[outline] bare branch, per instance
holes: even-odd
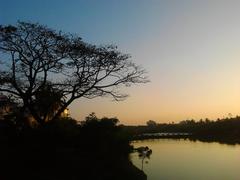
[[[4,54],[5,59],[4,61],[5,67],[0,69],[0,83],[1,85],[0,92],[10,93],[18,97],[22,102],[24,106],[40,124],[44,123],[46,119],[55,119],[59,117],[63,110],[75,100],[79,98],[87,98],[91,99],[97,97],[111,96],[115,100],[120,100],[124,99],[128,96],[119,92],[120,88],[124,86],[129,86],[133,84],[144,83],[148,82],[145,71],[141,68],[133,63],[129,60],[130,56],[122,53],[118,51],[116,46],[96,46],[83,42],[80,37],[74,36],[70,34],[64,34],[61,32],[57,32],[42,25],[22,22],[18,22],[17,26],[0,26],[0,53]],[[43,113],[40,106],[43,102],[39,99],[49,100],[48,104],[49,108]],[[55,96],[59,98],[59,102],[57,107],[50,99]],[[51,116],[49,115],[51,107],[56,107]],[[40,94],[42,93],[50,98],[43,98]]]

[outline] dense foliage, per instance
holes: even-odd
[[[51,180],[58,179],[66,180],[70,179],[99,180],[146,179],[145,174],[132,165],[129,159],[129,154],[133,148],[130,145],[130,139],[128,135],[121,126],[117,125],[118,119],[114,118],[97,118],[93,112],[84,121],[80,123],[70,118],[66,118],[50,121],[43,126],[34,128],[26,127],[21,129],[13,124],[6,123],[9,121],[0,121],[0,135],[1,147],[0,151],[1,155],[1,179],[47,179]]]

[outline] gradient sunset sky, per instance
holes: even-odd
[[[116,44],[121,52],[130,53],[134,62],[143,66],[148,72],[150,83],[122,89],[122,91],[127,93],[131,96],[123,102],[115,102],[110,98],[99,98],[91,100],[79,99],[70,106],[70,114],[76,119],[81,120],[90,113],[94,112],[99,116],[118,117],[123,124],[143,124],[150,119],[160,122],[177,122],[181,120],[207,118],[213,119],[225,117],[230,113],[234,116],[240,114],[240,1],[224,0],[126,0],[38,0],[0,0],[0,24],[15,24],[17,20],[35,22],[46,25],[54,29],[77,34],[82,37],[84,41],[98,45],[105,44]]]

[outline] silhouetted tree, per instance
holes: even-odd
[[[157,124],[154,120],[150,120],[146,122],[147,126],[152,127],[156,127],[157,125]]]
[[[33,105],[35,109],[35,110],[39,117],[47,121],[47,120],[51,120],[62,106],[63,106],[64,100],[64,98],[61,92],[56,89],[54,89],[51,87],[52,86],[47,84],[37,92],[35,94]]]
[[[129,59],[129,55],[120,53],[115,46],[97,46],[85,43],[77,36],[56,31],[42,25],[23,22],[18,22],[17,26],[0,26],[0,52],[3,58],[0,64],[0,92],[13,95],[21,101],[22,105],[22,112],[29,111],[36,121],[40,124],[45,124],[47,117],[46,115],[40,115],[37,111],[36,104],[37,98],[46,88],[49,84],[61,97],[61,103],[54,116],[50,119],[56,119],[64,110],[68,106],[75,100],[83,97],[91,99],[97,97],[110,95],[116,100],[124,99],[127,95],[118,92],[119,86],[129,86],[136,83],[144,83],[148,82],[143,69],[133,63]]]

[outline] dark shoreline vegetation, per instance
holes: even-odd
[[[146,126],[125,126],[126,130],[130,132],[133,141],[134,140],[154,139],[163,138],[186,139],[193,141],[197,141],[197,140],[205,142],[217,142],[225,144],[229,144],[233,145],[236,144],[240,144],[240,116],[235,116],[237,117],[229,118],[218,119],[214,121],[208,119],[196,121],[194,120],[185,120],[178,123],[171,123],[167,124],[167,123],[158,124],[154,121],[149,121]]]
[[[81,179],[88,180],[146,180],[147,178],[144,172],[135,167],[129,159],[129,155],[134,148],[130,145],[130,137],[122,126],[117,125],[118,120],[115,118],[106,118],[98,119],[94,114],[90,114],[85,121],[80,123],[70,118],[65,118],[47,123],[41,128],[17,127],[10,121],[6,120],[0,121],[1,161],[1,170],[0,179],[6,180],[15,179],[19,179],[52,180],[56,179],[63,180],[73,179],[79,180]]]

